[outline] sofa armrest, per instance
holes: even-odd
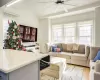
[[[90,60],[92,60],[96,57],[97,53],[100,49],[100,47],[91,47],[90,50]]]
[[[46,42],[45,47],[47,53],[51,51],[51,48],[52,44],[51,43],[47,43]]]
[[[95,70],[96,72],[100,72],[100,60],[97,60],[95,63]]]
[[[94,79],[92,80],[100,80],[100,72],[94,72]]]

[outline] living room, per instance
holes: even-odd
[[[1,0],[0,5],[0,29],[1,27],[0,36],[1,36],[0,41],[0,66],[1,64],[0,71],[0,80],[28,80],[26,79],[33,80],[99,80],[100,74],[100,67],[99,69],[100,64],[99,59],[100,61],[100,46],[99,31],[100,21],[99,17],[100,13],[100,1],[98,0],[46,0]]]

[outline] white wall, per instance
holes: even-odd
[[[18,23],[21,24],[33,27],[37,27],[38,28],[39,27],[39,23],[38,18],[35,14],[30,11],[26,11],[28,10],[24,11],[18,11],[19,16],[17,20]]]
[[[60,24],[74,22],[86,20],[89,20],[94,19],[94,11],[90,11],[92,12],[89,12],[78,14],[67,16],[62,17],[53,19],[52,19],[51,23],[52,21],[52,24]]]
[[[45,44],[49,42],[49,27],[48,26],[49,22],[47,18],[43,19],[42,19],[38,22],[40,23],[39,32],[39,37],[40,49],[41,52],[45,52]]]
[[[0,49],[4,48],[3,47],[3,14],[1,8],[0,9]]]
[[[95,9],[95,46],[99,46],[100,48],[100,7],[99,7]]]
[[[8,13],[9,14],[10,14],[10,16],[8,15],[5,17],[9,16],[7,17],[11,17],[11,19],[17,20],[15,21],[19,24],[20,24],[33,27],[37,27],[38,29],[39,25],[39,21],[37,15],[36,17],[36,13],[35,15],[32,11],[25,9],[27,10],[20,10],[16,9],[16,10],[12,8],[4,8],[4,12]],[[11,16],[11,15],[12,15],[13,16]],[[17,19],[15,19],[15,18],[16,18]]]

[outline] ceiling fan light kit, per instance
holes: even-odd
[[[58,0],[54,3],[59,4],[64,4],[64,1]]]

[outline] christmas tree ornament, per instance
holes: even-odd
[[[17,43],[18,45],[18,42]]]
[[[17,36],[17,38],[20,38],[20,36]]]
[[[16,47],[16,45],[13,46]]]
[[[15,33],[13,33],[13,36],[15,36]]]
[[[16,39],[16,36],[13,36],[13,39]]]
[[[14,27],[16,30],[17,26],[17,25],[15,25]]]
[[[7,38],[8,39],[11,37],[8,35]]]

